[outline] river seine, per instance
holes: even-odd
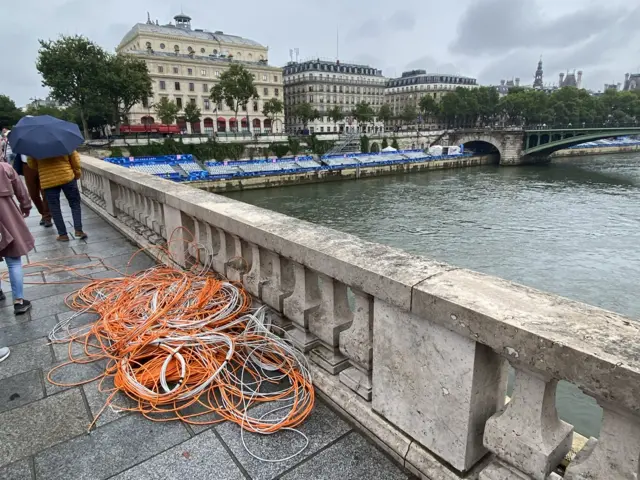
[[[230,193],[229,197],[352,234],[368,240],[386,244],[452,264],[501,277],[620,313],[636,319],[640,316],[640,154],[627,154],[554,159],[551,164],[542,166],[510,167],[486,166],[383,177],[362,180],[276,188]],[[596,403],[573,386],[562,382],[558,390],[558,409],[562,418],[574,424],[579,434],[598,436],[601,413]]]

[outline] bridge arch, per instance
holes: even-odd
[[[459,145],[463,145],[466,151],[468,149],[478,153],[489,153],[498,154],[501,161],[504,154],[502,146],[503,142],[499,139],[490,135],[463,135],[455,140],[454,144]]]

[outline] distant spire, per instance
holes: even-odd
[[[150,12],[147,12],[147,24],[153,24],[153,23],[150,17]]]
[[[543,82],[543,69],[542,56],[540,56],[540,60],[539,60],[537,69],[535,73],[535,77],[533,87],[535,88],[542,89],[544,85]]]

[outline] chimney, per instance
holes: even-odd
[[[629,72],[628,74],[627,72],[625,75],[625,81],[628,81],[630,76]]]
[[[515,80],[515,86],[518,87],[520,86],[520,78],[516,77]]]
[[[583,70],[582,72],[581,70],[577,72],[577,88],[581,88],[582,77],[583,75]]]
[[[557,86],[562,87],[563,85],[564,78],[565,74],[564,73],[560,73],[559,76],[559,85]]]

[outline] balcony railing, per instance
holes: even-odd
[[[83,156],[82,194],[89,205],[141,245],[162,244],[172,235],[169,250],[182,265],[197,252],[183,242],[191,231],[196,241],[207,246],[198,252],[218,272],[243,285],[256,299],[274,309],[274,322],[287,331],[287,338],[310,358],[315,387],[353,418],[407,468],[433,480],[475,477],[482,469],[481,479],[534,479],[561,478],[553,472],[572,447],[573,427],[559,419],[555,407],[557,383],[562,380],[575,384],[604,408],[599,440],[592,439],[566,468],[565,479],[635,480],[639,472],[640,444],[640,358],[638,354],[639,323],[619,315],[487,275],[454,267],[270,211]],[[512,400],[505,405],[506,367],[509,363],[516,370]]]

